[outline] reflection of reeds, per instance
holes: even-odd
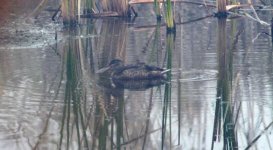
[[[213,135],[212,148],[213,150],[214,141],[215,143],[216,139],[220,137],[220,134],[221,130],[223,131],[224,149],[237,149],[238,145],[235,128],[234,119],[233,109],[232,92],[232,51],[226,49],[226,19],[219,19],[218,22],[218,44],[217,42],[218,54],[219,74],[217,82],[217,93],[216,98],[217,96],[216,103],[214,125]],[[221,120],[224,122],[221,124]],[[223,125],[222,129],[220,125]]]
[[[94,121],[94,133],[92,143],[92,149],[120,149],[123,142],[125,142],[121,139],[124,139],[123,134],[123,116],[124,104],[123,93],[122,91],[118,91],[111,89],[106,89],[106,93],[101,90],[95,90],[97,91],[93,94],[98,96],[96,96],[95,100],[96,98],[96,103],[97,105],[94,116],[95,116]],[[114,103],[114,105],[112,104],[110,103]],[[107,110],[107,115],[106,113]]]
[[[159,22],[157,22],[157,25],[155,29],[153,34],[151,34],[151,35],[147,41],[146,45],[148,46],[146,48],[145,46],[145,51],[148,50],[150,45],[151,45],[151,51],[149,54],[148,61],[150,63],[157,62],[156,65],[159,65],[159,62],[158,62],[162,56],[162,50],[161,33],[161,23]],[[151,40],[151,44],[150,43]]]
[[[92,149],[121,149],[122,145],[124,142],[124,123],[123,119],[124,107],[124,95],[123,90],[116,89],[112,89],[110,83],[108,74],[104,75],[102,73],[99,77],[99,84],[103,85],[103,90],[96,90],[95,95],[99,95],[96,98],[96,104],[97,104],[94,121],[94,127],[93,129],[95,133],[93,137],[92,144]],[[125,46],[126,40],[127,26],[122,20],[118,19],[108,20],[103,20],[103,24],[102,29],[98,40],[97,38],[94,39],[100,41],[93,43],[94,49],[98,50],[100,54],[99,59],[99,67],[107,65],[112,59],[117,58],[124,59],[125,55]]]
[[[66,76],[67,80],[65,90],[65,104],[63,112],[62,124],[61,129],[60,145],[60,149],[61,149],[63,138],[63,136],[65,132],[65,125],[66,127],[66,149],[69,149],[71,142],[72,139],[69,137],[73,137],[74,130],[73,130],[75,127],[76,137],[79,149],[83,148],[87,148],[87,150],[89,146],[87,136],[86,129],[84,121],[85,121],[85,117],[82,108],[82,104],[85,100],[87,98],[83,95],[85,95],[86,91],[82,83],[82,76],[80,56],[78,47],[76,43],[77,42],[72,39],[69,41],[69,45],[67,50],[65,54],[66,66]],[[72,124],[70,123],[73,122]]]
[[[125,58],[126,51],[125,50],[126,44],[127,24],[124,23],[124,20],[118,19],[109,20],[107,19],[108,20],[103,20],[103,23],[101,33],[97,33],[101,35],[99,41],[101,42],[98,42],[94,43],[95,48],[94,49],[100,50],[101,56],[100,54],[99,58],[103,58],[101,64],[100,62],[100,67],[106,66],[113,58],[119,58],[124,60]]]
[[[162,142],[161,149],[165,148],[164,147],[164,142],[166,134],[166,130],[167,120],[169,118],[169,125],[170,129],[169,132],[171,133],[171,97],[171,83],[168,83],[166,85],[165,83],[164,98],[163,104],[162,127]],[[166,44],[167,60],[167,69],[172,69],[172,54],[174,47],[174,34],[167,34]],[[171,74],[171,72],[168,72],[167,75],[167,80],[170,82],[172,77]],[[169,116],[168,115],[169,112]]]

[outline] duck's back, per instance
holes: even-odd
[[[162,73],[164,70],[158,67],[145,65],[144,63],[140,63],[136,65],[131,65],[123,66],[123,68],[120,68],[114,72],[113,73],[112,77],[113,79],[126,80],[131,80],[148,79],[153,79],[164,78],[164,76]]]

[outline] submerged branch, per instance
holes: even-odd
[[[255,137],[251,143],[250,141],[250,144],[244,149],[246,150],[250,149],[258,140],[264,133],[266,133],[267,130],[273,125],[273,121],[259,134],[256,138]]]

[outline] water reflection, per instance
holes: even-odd
[[[233,57],[232,53],[233,49],[226,49],[226,19],[218,19],[218,39],[217,43],[218,55],[218,60],[219,70],[217,84],[216,104],[215,113],[214,123],[213,138],[212,148],[213,150],[214,143],[221,138],[221,130],[223,130],[224,149],[238,149],[238,143],[236,135],[233,110],[234,112],[234,103],[233,99],[232,94],[234,88],[233,83],[233,76],[232,57]],[[223,124],[220,122],[223,121]]]
[[[69,39],[68,46],[64,46],[64,59],[66,71],[66,82],[64,92],[65,90],[64,97],[64,103],[61,128],[60,133],[60,139],[59,146],[60,144],[59,150],[64,145],[64,149],[70,149],[70,147],[73,147],[73,141],[78,143],[78,147],[89,149],[88,141],[87,136],[86,118],[87,114],[83,111],[88,109],[86,107],[86,103],[87,97],[86,99],[87,88],[83,77],[84,71],[83,67],[81,63],[83,59],[83,52],[80,45],[81,44],[80,40]],[[65,140],[62,139],[65,138]]]
[[[171,72],[168,72],[167,75],[167,79],[170,83],[165,85],[164,94],[163,104],[162,117],[162,140],[161,149],[171,149],[171,147],[168,147],[166,143],[165,145],[165,141],[169,139],[165,139],[166,137],[166,133],[170,132],[171,134],[172,130],[172,118],[170,117],[172,113],[171,110],[172,110],[171,106],[172,96],[172,85],[170,81],[172,80],[172,76]],[[175,50],[174,46],[175,40],[175,34],[173,33],[167,33],[166,42],[167,69],[168,69],[172,70],[173,66],[172,65],[172,59],[173,51]],[[180,126],[179,125],[178,130],[180,130]],[[167,125],[167,121],[168,119],[168,123]],[[177,119],[180,120],[180,118]]]
[[[0,149],[25,149],[143,149],[210,149],[214,143],[214,149],[233,148],[245,149],[249,146],[254,149],[270,149],[272,142],[272,83],[272,49],[271,40],[266,36],[256,36],[260,31],[268,29],[244,18],[233,20],[216,20],[211,18],[177,26],[177,35],[170,34],[166,35],[165,28],[161,29],[159,23],[156,28],[134,28],[134,24],[145,24],[145,22],[130,22],[119,19],[91,20],[82,20],[79,28],[62,32],[66,39],[57,43],[55,50],[51,46],[29,49],[0,49],[0,98],[1,102],[0,113]],[[121,83],[123,88],[114,88],[109,81],[109,76],[96,74],[97,70],[107,65],[114,58],[119,58],[127,64],[133,64],[139,62],[173,70],[167,74],[168,82],[160,85],[147,88],[146,82],[126,83]],[[181,11],[183,21],[205,14],[206,10],[199,8],[189,9],[187,5]],[[202,12],[195,15],[193,9]],[[245,31],[241,33],[241,25]]]

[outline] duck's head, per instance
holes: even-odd
[[[97,71],[96,73],[103,73],[109,70],[114,70],[119,68],[120,67],[124,66],[123,61],[119,59],[113,59],[108,65],[108,66],[102,68]]]
[[[112,68],[120,67],[124,65],[122,60],[118,59],[114,59],[109,63],[108,67],[109,66]]]

